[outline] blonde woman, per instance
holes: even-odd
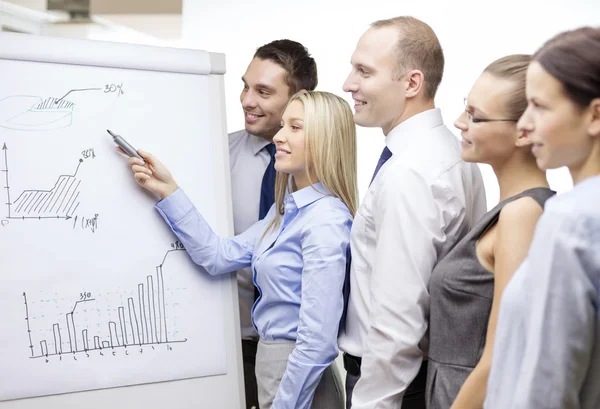
[[[461,158],[467,162],[485,163],[491,166],[497,178],[500,192],[500,202],[480,219],[469,232],[435,267],[430,278],[430,328],[429,363],[427,383],[427,408],[432,409],[479,409],[483,407],[494,345],[497,318],[502,292],[521,262],[526,256],[537,221],[542,213],[544,204],[554,193],[549,187],[545,172],[538,169],[527,132],[517,129],[517,122],[527,107],[525,91],[527,69],[531,60],[531,55],[510,55],[492,62],[476,80],[465,100],[465,111],[455,120],[455,126],[461,131],[462,141]]]
[[[260,295],[252,309],[253,323],[260,337],[256,363],[260,409],[305,408],[343,408],[343,398],[336,368],[332,363],[338,354],[337,335],[344,302],[342,293],[351,225],[357,207],[355,126],[350,108],[344,100],[324,91],[294,94],[283,113],[280,130],[273,139],[277,149],[275,167],[277,171],[275,202],[266,217],[241,234],[232,238],[223,238],[215,234],[164,166],[149,153],[139,151],[146,164],[135,158],[128,159],[137,183],[161,198],[155,207],[183,243],[192,259],[213,275],[251,266]]]

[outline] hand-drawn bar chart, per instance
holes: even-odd
[[[5,175],[5,187],[7,198],[7,219],[70,219],[80,204],[80,188],[81,180],[76,176],[84,159],[79,159],[77,165],[73,174],[65,174],[58,177],[53,187],[49,190],[35,189],[30,189],[22,191],[12,203],[9,183],[8,150],[5,142],[2,149],[4,153],[4,167],[2,171]]]
[[[90,351],[123,347],[187,342],[187,339],[173,339],[169,338],[163,271],[163,267],[170,253],[185,250],[180,248],[167,251],[160,265],[156,266],[155,275],[148,275],[144,282],[137,284],[137,297],[127,297],[127,305],[118,306],[118,321],[106,321],[105,326],[105,336],[96,335],[90,338],[88,334],[88,329],[78,329],[78,323],[76,319],[76,312],[80,305],[98,301],[91,297],[91,293],[82,293],[82,299],[76,302],[71,310],[66,312],[64,322],[57,322],[52,325],[52,338],[49,343],[53,346],[49,348],[47,339],[40,340],[38,346],[34,345],[31,333],[29,309],[26,292],[23,293],[29,342],[30,358],[39,358],[70,353],[73,354]]]

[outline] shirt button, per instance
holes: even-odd
[[[286,211],[290,214],[293,213],[293,209],[288,209],[288,211]]]

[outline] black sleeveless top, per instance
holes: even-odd
[[[427,387],[427,397],[428,409],[447,409],[451,406],[464,382],[478,362],[482,355],[486,340],[488,322],[494,294],[494,274],[490,272],[479,262],[476,252],[477,241],[485,232],[497,223],[501,210],[506,204],[523,197],[532,197],[543,208],[545,201],[556,192],[546,188],[533,188],[504,200],[483,216],[466,236],[435,266],[430,279],[429,361]]]

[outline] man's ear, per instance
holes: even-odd
[[[406,98],[413,98],[417,96],[424,91],[424,74],[419,70],[412,70],[407,73],[405,77],[406,84],[405,95]]]

